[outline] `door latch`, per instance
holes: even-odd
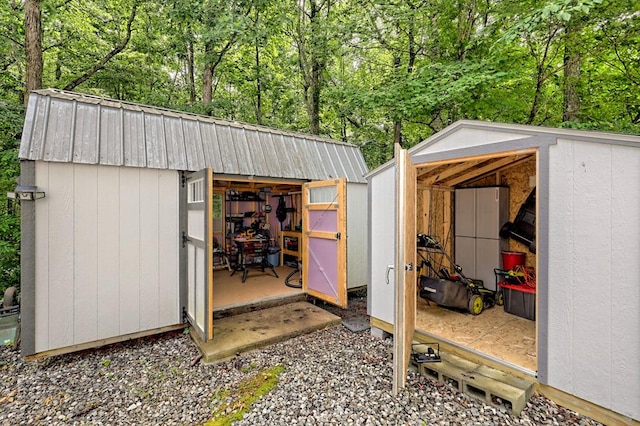
[[[337,232],[339,233],[336,233],[336,240],[340,240],[341,238],[341,233]]]
[[[192,240],[187,237],[186,232],[183,231],[182,234],[182,238],[181,236],[182,242],[182,246],[183,248],[186,247],[187,242],[189,242]]]
[[[413,264],[411,263],[409,263],[405,265],[405,271],[413,271]]]

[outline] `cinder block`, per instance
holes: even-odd
[[[520,414],[533,392],[533,383],[491,368],[486,366],[480,365],[457,356],[441,353],[442,362],[424,363],[418,365],[420,374],[441,382],[456,390],[486,403],[511,412],[516,415]]]
[[[463,390],[465,394],[480,400],[488,404],[511,411],[518,416],[525,406],[527,401],[526,394],[526,390],[521,389],[479,374],[468,374],[463,381]]]

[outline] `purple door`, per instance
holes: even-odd
[[[303,186],[303,242],[302,247],[303,269],[303,290],[313,296],[342,307],[347,307],[346,257],[346,179],[341,179],[308,183]]]

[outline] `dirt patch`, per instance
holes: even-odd
[[[327,303],[322,303],[317,306],[319,306],[333,314],[340,317],[344,326],[352,332],[361,332],[370,329],[370,319],[367,313],[367,304],[366,293],[363,295],[361,291],[349,295],[348,304],[347,308],[343,309]]]

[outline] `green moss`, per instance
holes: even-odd
[[[279,365],[263,370],[259,371],[254,375],[241,381],[233,391],[227,390],[220,392],[216,392],[216,397],[217,405],[213,413],[213,417],[209,421],[205,423],[205,426],[225,426],[230,425],[235,421],[241,420],[252,404],[264,395],[268,394],[278,384],[278,375],[284,371],[284,366]]]

